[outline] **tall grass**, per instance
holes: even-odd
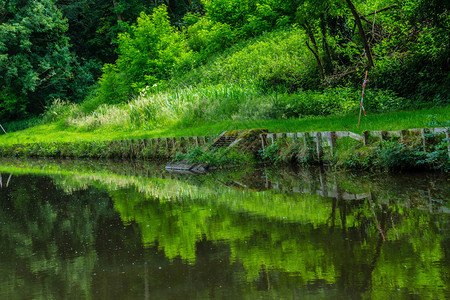
[[[91,113],[68,117],[65,122],[67,126],[73,126],[80,129],[86,131],[90,131],[102,127],[108,128],[111,127],[121,127],[126,128],[130,127],[130,115],[126,111],[123,105],[102,105]]]
[[[345,119],[347,114],[353,114],[359,110],[360,91],[349,88],[331,88],[323,92],[301,91],[291,94],[262,91],[256,84],[221,84],[161,90],[155,90],[150,87],[143,90],[137,97],[126,104],[102,105],[90,113],[84,113],[80,105],[71,104],[56,100],[43,117],[44,124],[59,121],[69,127],[73,127],[86,132],[102,128],[120,128],[130,130],[151,130],[177,127],[182,128],[201,125],[207,123],[212,124],[227,121],[235,121],[240,122],[306,118],[333,115],[338,119]],[[394,94],[383,91],[373,90],[367,93],[366,107],[370,113],[396,110],[402,106],[405,101]]]
[[[187,125],[203,121],[221,121],[233,118],[241,109],[263,94],[255,85],[224,85],[220,84],[200,87],[190,87],[168,90],[161,92],[152,93],[151,87],[144,89],[140,95],[126,104],[118,105],[102,105],[90,113],[73,113],[78,110],[71,103],[64,106],[61,102],[54,103],[55,107],[50,108],[47,114],[46,121],[56,121],[52,117],[55,111],[64,111],[66,117],[65,121],[68,126],[73,126],[87,131],[102,127],[130,127],[136,129],[152,129],[172,126],[176,124],[182,124]]]

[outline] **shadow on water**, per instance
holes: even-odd
[[[436,173],[386,174],[331,172],[321,169],[281,169],[266,167],[249,167],[200,175],[174,174],[164,170],[165,165],[148,162],[125,163],[81,161],[19,160],[2,160],[0,164],[0,173],[4,176],[0,193],[0,251],[2,258],[0,265],[0,296],[18,298],[196,298],[406,298],[413,297],[447,298],[450,294],[450,217],[448,176]]]

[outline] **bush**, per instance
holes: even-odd
[[[2,124],[2,125],[6,131],[7,132],[13,132],[23,130],[41,124],[41,118],[37,117],[33,117],[33,118],[22,120],[14,121]],[[3,134],[3,131],[0,131],[0,135]]]
[[[383,141],[380,147],[377,148],[376,155],[377,157],[375,161],[377,165],[387,168],[388,170],[395,171],[412,168],[417,166],[424,161],[424,154],[417,146],[413,145],[407,145],[400,143],[396,141]]]
[[[186,161],[189,163],[206,163],[212,166],[232,166],[240,164],[249,163],[253,162],[252,155],[247,154],[233,150],[234,149],[229,150],[225,148],[222,148],[206,150],[200,147],[195,147],[188,149],[187,153],[176,153],[174,161]]]
[[[103,74],[99,79],[98,83],[95,88],[82,104],[83,111],[87,113],[91,112],[95,110],[102,105],[113,104],[119,104],[127,101],[131,99],[132,95],[129,87],[123,85],[124,79],[124,74],[120,74],[117,66],[110,64],[105,64],[103,68]]]
[[[313,142],[311,137],[307,137],[305,141],[298,139],[292,141],[288,140],[277,140],[273,143],[267,146],[264,150],[261,148],[259,155],[262,160],[268,162],[277,164],[280,163],[297,163],[301,165],[310,165],[317,162],[317,156],[315,152],[315,146]]]
[[[364,107],[368,110],[375,112],[379,112],[396,111],[408,108],[411,104],[411,102],[404,98],[398,96],[397,93],[387,90],[368,89],[365,93],[364,98]]]
[[[132,95],[136,95],[142,90],[148,86],[152,86],[163,80],[167,80],[173,71],[183,69],[185,65],[190,63],[192,52],[188,50],[186,42],[183,36],[175,28],[171,26],[166,6],[162,5],[157,8],[155,8],[151,17],[142,12],[135,25],[131,26],[130,32],[119,34],[118,41],[118,50],[119,57],[114,65],[105,65],[103,74],[99,81],[99,86],[95,95],[87,106],[91,109],[97,107],[102,104],[110,103],[115,104],[129,101]]]
[[[358,106],[358,96],[357,92],[349,88],[336,88],[334,89],[330,89],[323,92],[307,91],[291,94],[286,94],[279,96],[274,99],[274,105],[275,115],[279,118],[283,118],[287,119],[292,118],[298,118],[304,116],[325,116],[333,114],[342,115],[355,110]]]
[[[188,37],[187,42],[191,50],[201,53],[202,59],[208,58],[209,55],[224,49],[232,45],[235,40],[235,35],[231,28],[231,26],[227,24],[223,24],[219,22],[212,21],[204,17],[199,19],[196,23],[188,27],[186,31]]]

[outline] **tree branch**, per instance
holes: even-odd
[[[367,16],[374,15],[372,14],[377,14],[384,11],[394,8],[398,7],[396,6],[398,5],[393,5],[386,7],[377,11],[375,11],[366,15]]]
[[[380,13],[381,12],[394,8],[398,7],[396,6],[398,5],[392,5],[387,7],[386,7],[377,11],[375,11],[366,15],[361,15],[361,20],[366,21],[364,22],[372,24],[371,23],[373,22],[366,18],[369,16]]]
[[[312,52],[315,57],[318,64],[318,68],[322,79],[323,81],[325,78],[325,76],[322,63],[318,54],[309,44],[309,43],[306,39],[306,42],[305,42],[308,49]]]

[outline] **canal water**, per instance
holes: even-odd
[[[285,169],[266,167],[221,170],[208,174],[175,174],[164,171],[163,165],[142,162],[125,164],[106,162],[2,160],[0,164],[0,299],[223,299],[293,299],[350,298],[384,299],[391,298],[450,298],[450,229],[449,176],[441,173],[399,174],[383,174],[332,172],[320,169]]]

